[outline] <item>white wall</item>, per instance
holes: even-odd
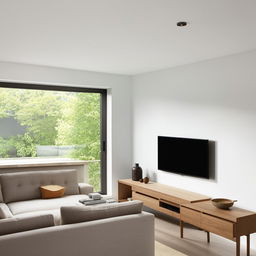
[[[94,72],[83,71],[59,68],[47,67],[40,66],[0,62],[0,81],[24,82],[57,85],[62,85],[78,87],[104,88],[108,89],[108,162],[108,192],[116,195],[117,191],[117,179],[130,177],[129,171],[132,165],[132,133],[131,100],[131,80],[129,76],[116,75]]]
[[[238,200],[237,205],[256,211],[256,93],[256,51],[241,54],[174,68],[135,76],[133,80],[133,101],[134,161],[140,163],[146,175],[147,171],[151,176],[156,173],[157,180],[162,183],[186,189],[208,195],[212,197],[225,197]],[[216,142],[216,180],[207,180],[173,174],[157,170],[157,135],[210,139]]]
[[[156,173],[159,182],[183,188],[215,197],[221,196],[238,199],[237,205],[256,211],[256,117],[256,103],[255,99],[256,91],[256,51],[246,53],[155,72],[139,75],[133,77],[133,92],[131,96],[131,77],[124,76],[57,68],[44,67],[29,65],[6,63],[0,63],[0,80],[4,80],[87,87],[108,88],[109,96],[108,114],[111,118],[108,124],[108,133],[110,141],[108,145],[109,154],[108,161],[109,188],[116,194],[117,190],[117,179],[130,177],[132,162],[138,162],[142,165],[145,172]],[[216,180],[205,180],[157,171],[157,135],[188,137],[209,139],[216,142]],[[132,145],[133,147],[133,161],[132,160]],[[133,103],[133,114],[131,112]]]

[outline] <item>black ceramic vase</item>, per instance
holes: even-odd
[[[138,180],[142,179],[142,169],[137,162],[134,167],[132,169],[132,180],[136,181],[140,181]]]

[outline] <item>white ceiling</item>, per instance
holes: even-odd
[[[135,74],[199,61],[250,50],[256,49],[256,0],[106,0],[0,0],[0,61],[5,61],[71,68],[123,74]],[[181,20],[188,21],[189,25],[182,28],[176,27],[176,22]]]

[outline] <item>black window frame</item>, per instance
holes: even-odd
[[[4,88],[27,89],[39,90],[58,91],[76,92],[93,93],[99,93],[101,96],[101,102],[100,106],[101,110],[101,189],[100,194],[107,194],[107,89],[92,88],[82,87],[77,87],[58,85],[35,84],[31,83],[1,82],[0,80],[0,87]]]

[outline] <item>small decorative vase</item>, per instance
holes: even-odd
[[[135,165],[136,166],[132,168],[132,180],[136,181],[140,181],[138,180],[142,179],[142,169],[137,162]]]
[[[145,184],[149,183],[149,178],[147,177],[146,176],[143,180]]]

